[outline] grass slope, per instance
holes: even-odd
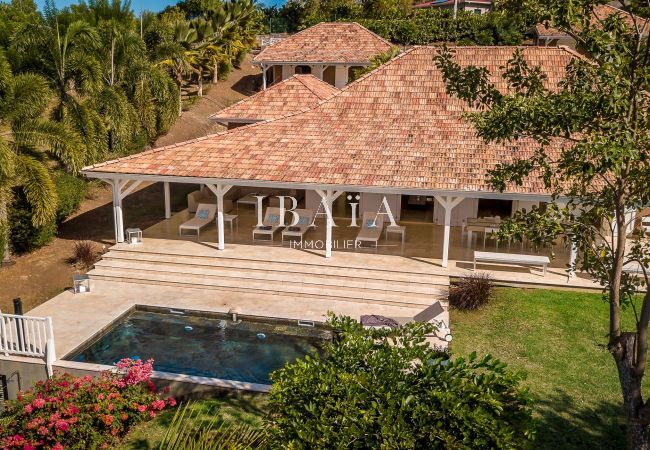
[[[536,397],[536,415],[539,420],[536,448],[588,449],[603,448],[625,448],[625,440],[622,401],[615,365],[605,346],[608,332],[608,307],[599,294],[544,290],[505,289],[497,289],[494,301],[484,309],[476,312],[452,311],[451,318],[454,337],[452,352],[455,356],[467,355],[475,350],[479,355],[490,353],[507,363],[512,370],[525,372],[528,378],[524,383]],[[624,324],[633,325],[633,312],[631,308],[625,311]]]

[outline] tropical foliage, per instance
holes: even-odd
[[[634,212],[650,204],[650,76],[650,22],[631,16],[613,14],[606,18],[594,19],[593,7],[604,2],[592,0],[546,0],[535,4],[546,8],[546,15],[551,24],[574,37],[581,49],[592,58],[574,58],[566,68],[566,77],[558,86],[550,86],[541,69],[529,65],[521,52],[517,51],[504,69],[504,78],[510,88],[507,93],[499,92],[490,81],[490,75],[484,68],[462,67],[456,62],[452,50],[443,50],[436,59],[446,79],[448,91],[481,110],[467,116],[485,142],[508,142],[531,138],[541,147],[532,157],[497,166],[491,174],[493,187],[502,191],[513,185],[519,185],[531,176],[539,177],[556,200],[544,208],[518,214],[512,220],[506,221],[500,232],[502,239],[526,237],[540,247],[562,237],[568,238],[581,256],[570,269],[585,271],[605,286],[604,295],[610,306],[608,345],[619,374],[630,448],[648,448],[650,440],[650,402],[643,389],[648,353],[648,330],[650,323],[650,294],[647,289],[650,282],[650,241],[641,228],[635,231]],[[623,307],[634,308],[635,326],[625,330],[621,321]],[[633,300],[637,294],[643,296],[642,307],[637,311]],[[628,1],[621,1],[623,9],[630,6]]]
[[[271,441],[276,447],[297,449],[332,448],[522,448],[535,436],[528,393],[519,387],[520,378],[508,371],[503,363],[488,356],[480,359],[473,355],[466,359],[452,358],[445,352],[432,348],[425,338],[436,330],[432,324],[413,323],[395,330],[367,329],[348,317],[330,317],[330,324],[339,332],[334,341],[326,346],[324,356],[312,355],[288,365],[272,374],[273,385],[270,392],[271,414]]]
[[[119,372],[105,371],[97,379],[90,376],[76,377],[69,374],[56,375],[44,382],[38,382],[33,389],[20,394],[18,400],[7,403],[0,424],[0,446],[4,449],[26,449],[31,448],[72,449],[109,448],[135,424],[154,418],[162,409],[177,404],[173,398],[162,399],[156,392],[150,378],[152,371],[152,361],[124,359],[115,364]]]
[[[50,240],[56,229],[55,216],[61,221],[61,212],[71,210],[67,207],[57,208],[57,187],[52,173],[60,170],[73,175],[84,165],[138,151],[169,130],[181,112],[182,94],[190,83],[197,83],[200,96],[204,78],[210,77],[215,83],[239,63],[254,44],[262,16],[252,0],[234,0],[197,3],[190,16],[177,7],[160,15],[146,12],[137,18],[128,0],[95,0],[83,1],[60,10],[47,0],[43,13],[38,12],[32,0],[15,0],[0,5],[0,254],[8,254],[7,250],[27,251]],[[19,219],[13,231],[7,219],[11,207]],[[65,198],[62,203],[69,205],[72,200]]]
[[[177,409],[175,414],[171,421],[163,438],[157,448],[162,450],[250,450],[266,448],[267,435],[264,428],[255,428],[244,423],[234,424],[227,424],[220,419],[217,411],[212,411],[212,419],[208,421],[201,421],[203,412],[192,403],[188,403]]]
[[[433,8],[411,8],[411,1],[395,0],[364,0],[359,2],[351,0],[289,0],[284,6],[264,9],[272,32],[285,31],[293,32],[324,21],[357,21],[372,31],[397,44],[409,45],[416,44],[427,44],[435,42],[456,42],[460,44],[499,45],[509,45],[523,43],[525,33],[538,19],[534,9],[505,10],[496,5],[494,11],[487,14],[477,15],[470,12],[460,11],[456,20],[450,11]],[[284,28],[273,27],[274,23]]]

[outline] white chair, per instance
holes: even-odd
[[[200,230],[211,223],[214,219],[216,214],[217,205],[201,203],[197,205],[197,209],[195,215],[195,217],[184,223],[179,226],[179,235],[183,237],[183,230],[189,230],[196,231],[196,236],[200,236]]]

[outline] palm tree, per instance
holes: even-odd
[[[36,68],[48,81],[51,88],[57,95],[53,110],[54,121],[65,124],[80,134],[86,146],[86,161],[91,162],[106,151],[107,145],[105,138],[106,132],[102,119],[87,101],[88,96],[97,91],[101,85],[101,63],[96,57],[96,53],[99,37],[95,29],[83,20],[76,20],[65,26],[61,26],[55,17],[51,23],[29,23],[20,28],[13,38],[12,46],[20,52],[31,48],[36,50],[37,57]]]
[[[180,21],[175,24],[173,41],[164,44],[160,47],[159,52],[164,58],[157,64],[170,70],[177,85],[178,90],[179,106],[178,115],[182,115],[182,87],[185,75],[192,71],[192,63],[196,55],[193,45],[197,40],[198,36],[196,30],[192,29],[186,21]]]
[[[83,160],[82,144],[78,136],[63,124],[43,118],[51,99],[51,94],[47,80],[38,75],[30,74],[13,75],[9,64],[3,52],[0,52],[0,262],[8,258],[9,240],[8,207],[12,202],[15,188],[21,188],[33,211],[32,221],[35,227],[40,227],[54,219],[56,213],[57,197],[55,186],[50,173],[53,159],[72,173],[78,169]]]

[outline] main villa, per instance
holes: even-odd
[[[16,318],[7,316],[8,343],[2,363],[36,380],[55,369],[84,373],[106,369],[122,347],[136,355],[148,349],[128,347],[139,323],[164,315],[141,335],[163,333],[151,346],[163,345],[157,378],[186,393],[200,385],[268,391],[268,372],[253,377],[239,360],[238,372],[213,370],[214,361],[226,368],[228,361],[211,354],[216,332],[269,321],[245,344],[251,353],[274,332],[315,339],[329,311],[358,319],[382,317],[435,323],[438,329],[430,344],[446,348],[453,336],[447,299],[450,280],[487,271],[495,282],[508,285],[595,288],[594,282],[582,274],[569,274],[568,267],[578,256],[567,239],[557,241],[553,249],[537,249],[528,242],[498,242],[493,236],[502,220],[518,211],[543,207],[552,197],[537,177],[499,193],[491,187],[487,173],[498,164],[533,155],[538,147],[534,141],[486,145],[463,115],[471,109],[461,100],[450,96],[434,59],[440,49],[430,45],[409,48],[391,60],[351,82],[351,69],[369,66],[374,55],[390,50],[390,44],[357,24],[320,24],[265,48],[253,61],[263,69],[264,90],[209,116],[224,126],[224,131],[83,168],[80,173],[111,185],[115,242],[87,275],[74,279],[74,287],[32,310],[33,330],[38,330],[38,342],[25,347],[19,335]],[[501,73],[514,52],[519,49],[528,63],[541,69],[551,90],[563,79],[568,62],[582,56],[566,46],[452,47],[459,64],[487,67],[497,88],[506,89]],[[160,185],[161,198],[159,221],[140,223],[126,212],[130,195],[140,187]],[[191,334],[210,336],[199,345]],[[44,357],[45,363],[34,363],[33,357]],[[135,314],[140,322],[127,322]],[[166,356],[177,358],[165,365]],[[254,354],[263,360],[269,353]]]

